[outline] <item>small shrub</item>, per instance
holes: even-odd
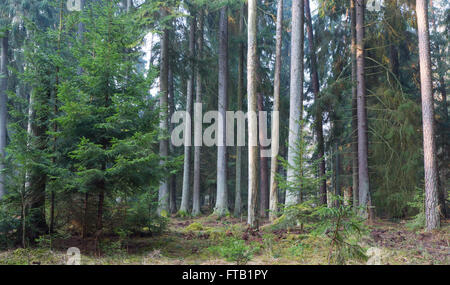
[[[409,202],[408,205],[409,206],[419,212],[418,213],[418,214],[414,216],[414,218],[406,224],[406,227],[411,230],[416,230],[423,229],[425,226],[426,220],[424,206],[424,190],[419,188],[416,188],[416,193],[412,202]]]
[[[202,224],[198,222],[193,222],[195,223],[192,223],[186,227],[185,227],[184,231],[187,232],[199,231],[203,231],[204,229],[204,228]]]
[[[300,243],[299,243],[292,245],[288,250],[288,252],[293,256],[302,256],[304,252],[304,251],[308,246],[308,245]]]
[[[5,249],[13,247],[17,243],[19,242],[19,234],[17,234],[21,232],[21,218],[10,211],[5,210],[0,207],[0,249]]]
[[[363,248],[357,243],[361,237],[367,230],[364,224],[364,219],[357,215],[354,210],[350,205],[344,205],[342,196],[333,196],[332,199],[337,200],[337,207],[329,208],[324,206],[317,209],[317,213],[321,218],[314,233],[325,235],[330,241],[328,259],[329,264],[346,264],[348,259],[354,259],[360,261],[366,261],[367,257]]]
[[[246,245],[244,240],[234,238],[230,238],[225,240],[221,246],[210,247],[210,251],[213,253],[218,254],[222,257],[226,259],[227,261],[234,262],[238,265],[245,265],[251,260],[254,253],[255,249],[251,246]]]
[[[101,252],[107,256],[125,256],[126,254],[126,250],[122,247],[122,243],[120,240],[112,242],[113,241],[106,241],[106,240],[100,242],[100,246]]]

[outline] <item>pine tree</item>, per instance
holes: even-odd
[[[416,0],[416,8],[418,28],[419,49],[420,63],[420,70],[422,105],[423,129],[424,162],[425,174],[425,205],[426,229],[430,231],[440,227],[440,219],[438,207],[438,200],[436,151],[434,127],[434,110],[433,91],[431,73],[431,65],[430,46],[429,33],[428,10],[428,0]]]

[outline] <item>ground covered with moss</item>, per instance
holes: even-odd
[[[288,229],[278,229],[269,224],[261,225],[259,230],[248,229],[244,221],[232,218],[218,220],[213,217],[201,217],[193,219],[172,218],[167,228],[163,233],[152,236],[138,236],[123,238],[114,236],[104,237],[99,242],[92,238],[85,240],[74,237],[61,238],[43,246],[25,249],[21,248],[0,252],[0,264],[65,264],[67,259],[66,252],[69,247],[78,247],[81,251],[81,264],[93,265],[110,264],[198,264],[202,265],[227,264],[279,264],[302,265],[329,264],[330,240],[324,235],[312,235],[305,225]],[[431,233],[409,229],[404,221],[394,222],[378,220],[367,226],[368,230],[358,242],[367,256],[366,260],[345,259],[345,264],[450,264],[450,221],[444,221],[441,229]]]

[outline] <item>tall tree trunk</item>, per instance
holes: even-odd
[[[290,166],[295,166],[295,159],[298,154],[297,146],[299,142],[301,129],[300,127],[302,118],[303,92],[303,58],[304,24],[304,4],[303,0],[292,0],[292,29],[291,44],[290,97],[289,130],[289,136],[288,143],[289,147],[288,152],[288,162]],[[300,200],[300,189],[286,192],[286,205],[288,206],[297,204]],[[287,173],[287,180],[292,183],[298,178],[295,178],[299,175],[293,167],[289,167]]]
[[[260,190],[260,201],[259,214],[261,218],[265,218],[267,216],[267,212],[269,205],[269,184],[268,161],[265,155],[266,151],[262,145],[260,145]],[[263,96],[260,91],[257,95],[257,100],[258,110],[260,113],[258,125],[259,127],[259,141],[263,142],[267,136],[267,130],[266,126],[267,122],[262,121],[265,117],[261,115],[264,110],[264,100]]]
[[[0,159],[4,159],[6,154],[5,147],[6,149],[7,126],[7,105],[8,97],[7,99],[8,72],[7,68],[8,62],[8,48],[9,50],[8,41],[9,37],[8,35],[8,31],[6,30],[2,39],[1,40],[1,48],[0,79]],[[4,176],[2,172],[4,169],[4,165],[0,162],[0,200],[5,193],[5,184]]]
[[[450,217],[450,209],[448,209],[448,203],[446,203],[448,193],[447,188],[448,167],[446,164],[449,158],[449,147],[448,145],[449,141],[446,132],[445,128],[442,132],[440,141],[436,142],[437,152],[438,189],[439,193],[438,195],[439,205],[440,210],[443,217]],[[444,127],[447,123],[449,118],[448,114],[447,97],[445,76],[446,70],[443,65],[443,61],[437,59],[437,63],[439,82],[439,91],[441,92],[441,96],[443,115]],[[439,33],[436,23],[436,19],[433,15],[432,20],[433,28],[435,33]],[[439,42],[436,42],[435,45],[438,52],[438,56],[442,57],[441,48]],[[431,10],[432,8],[431,14],[433,14],[433,8],[431,4]],[[436,132],[440,132],[442,130],[437,129]]]
[[[367,217],[368,214],[367,209],[370,199],[368,165],[368,148],[367,123],[365,86],[364,39],[364,0],[356,0],[356,30],[357,80],[357,105],[358,127],[358,154],[359,188],[359,205],[364,206],[361,215]]]
[[[342,166],[341,158],[338,146],[338,143],[335,143],[335,189],[334,195],[337,196],[343,196],[342,193],[341,176]],[[340,205],[338,200],[335,201],[335,206],[338,207]]]
[[[82,239],[85,240],[87,236],[88,232],[88,208],[89,198],[89,194],[87,191],[85,194],[83,212],[83,222],[82,235]]]
[[[168,97],[169,119],[174,114],[175,110],[175,103],[174,77],[172,67],[169,63],[168,80]],[[176,179],[176,174],[172,174],[169,178],[169,205],[170,213],[175,214],[177,211],[177,202],[176,204],[177,199]],[[169,147],[169,152],[171,155],[175,155],[175,150],[174,146],[170,142]],[[169,132],[171,133],[173,129],[173,124],[169,123]]]
[[[356,52],[356,17],[355,0],[350,0],[351,20],[351,44],[352,78],[352,120],[351,124],[352,130],[352,182],[353,202],[353,206],[355,210],[359,204],[358,175],[358,128],[357,105],[357,75]]]
[[[279,111],[280,105],[280,98],[281,66],[282,62],[281,58],[282,46],[283,10],[283,0],[278,0],[277,9],[276,36],[276,58],[275,63],[274,86],[273,118],[272,119],[272,136],[271,134],[272,141],[270,182],[269,213],[270,220],[272,221],[276,219],[278,211],[278,185],[276,176],[278,169],[278,159],[280,135]]]
[[[53,234],[54,230],[54,226],[55,220],[54,222],[55,208],[55,190],[51,188],[50,199],[50,215],[49,234]],[[58,117],[58,98],[59,78],[59,74],[60,68],[58,64],[56,67],[56,75],[54,95],[54,106],[53,104],[54,117]],[[59,56],[61,46],[62,35],[63,23],[63,1],[60,1],[59,23],[58,34],[57,52]],[[56,133],[58,130],[58,126],[56,120],[53,123],[53,131],[56,135],[53,135],[53,153],[52,162],[55,166],[57,162],[55,154],[56,154],[56,146],[57,140]]]
[[[257,0],[248,0],[248,43],[247,66],[247,79],[248,113],[248,221],[248,225],[254,229],[257,225],[257,217],[256,217],[258,185],[257,162],[258,141],[257,134],[257,117],[256,113],[257,101]]]
[[[126,2],[127,6],[126,4],[127,13],[130,12],[133,7],[133,1],[131,0],[126,0]]]
[[[30,185],[31,199],[29,208],[30,210],[30,224],[34,226],[31,232],[30,239],[34,241],[34,239],[48,232],[45,216],[45,193],[47,182],[47,173],[38,167],[34,167],[31,172],[30,179]],[[49,110],[42,110],[36,113],[36,117],[33,122],[32,129],[33,135],[36,139],[36,148],[41,151],[43,151],[48,147],[47,142],[49,139],[47,135],[48,128],[46,123],[49,119],[48,116]],[[50,106],[49,102],[51,98],[50,91],[44,97],[43,94],[39,94],[35,99],[36,105],[41,106]]]
[[[184,138],[184,166],[183,175],[182,198],[180,209],[180,214],[184,215],[188,213],[189,209],[190,189],[190,168],[191,146],[191,137],[192,129],[191,124],[192,120],[191,119],[194,88],[194,74],[195,70],[194,66],[195,46],[196,17],[191,12],[191,20],[189,32],[189,76],[187,84],[186,111],[185,125]]]
[[[160,75],[160,127],[162,134],[160,135],[166,136],[168,129],[168,67],[169,63],[168,58],[169,31],[165,29],[161,37],[161,52]],[[168,215],[169,211],[169,192],[167,178],[165,178],[162,182],[159,189],[158,206],[158,214],[162,216]],[[163,165],[165,164],[164,160],[168,155],[168,140],[164,138],[160,140],[160,153],[161,159],[160,164]],[[161,16],[165,17],[169,14],[164,6],[161,10]]]
[[[201,185],[200,176],[201,178],[201,169],[200,165],[201,159],[201,153],[202,131],[202,126],[196,124],[194,134],[195,138],[194,157],[194,171],[193,194],[193,206],[192,215],[197,216],[201,214],[201,205],[200,201]],[[202,72],[200,69],[200,62],[203,58],[203,45],[204,23],[204,14],[203,7],[201,7],[199,13],[197,44],[198,51],[197,52],[196,77],[196,103],[202,104]]]
[[[83,22],[81,20],[78,24],[77,39],[78,37],[79,42],[83,42],[83,39],[85,30],[85,26]],[[84,9],[86,0],[80,0],[80,6],[82,10]],[[83,70],[81,66],[79,66],[77,70],[77,74],[80,75],[83,73]]]
[[[98,199],[97,216],[97,231],[102,231],[103,227],[103,217],[104,199],[104,182],[102,182],[102,186],[101,187],[100,192],[98,195]]]
[[[438,207],[438,197],[436,159],[436,151],[434,127],[434,104],[432,88],[431,65],[428,14],[428,1],[424,0],[416,0],[416,9],[418,29],[420,68],[422,106],[423,128],[424,157],[425,179],[425,203],[426,229],[429,231],[440,227],[440,219]]]
[[[316,108],[315,109],[315,130],[318,148],[318,159],[320,160],[319,167],[319,175],[322,179],[320,183],[319,193],[320,197],[320,205],[327,205],[327,198],[326,183],[325,174],[326,176],[325,163],[324,151],[325,147],[324,145],[323,124],[322,109],[320,101],[320,89],[319,78],[317,68],[317,64],[316,53],[312,22],[310,9],[310,5],[309,0],[304,0],[305,7],[306,25],[309,41],[310,56],[311,70],[311,77],[312,87],[314,95]]]
[[[241,217],[242,201],[241,185],[242,183],[242,147],[238,145],[236,147],[236,181],[235,192],[234,217]],[[242,112],[243,106],[243,99],[244,77],[244,55],[245,49],[243,40],[239,44],[239,55],[238,72],[237,103],[238,105],[237,110]],[[243,3],[240,10],[239,31],[239,35],[243,36],[244,31],[245,9],[245,3]]]
[[[226,126],[226,119],[228,84],[228,9],[225,5],[220,11],[219,36],[219,86],[218,109],[219,113],[218,126],[218,138],[217,173],[217,196],[215,210],[215,214],[217,214],[220,218],[228,213],[227,176],[227,169]]]

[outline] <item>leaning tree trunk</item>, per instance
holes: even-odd
[[[234,216],[239,217],[241,216],[242,200],[241,186],[242,182],[242,147],[238,145],[236,147],[236,180],[235,193]],[[238,82],[237,99],[238,111],[242,111],[243,107],[243,97],[244,75],[244,43],[242,40],[239,44],[239,52],[238,75]],[[242,4],[240,12],[239,29],[239,35],[243,36],[244,30],[245,4]]]
[[[312,88],[313,90],[315,101],[315,116],[316,114],[315,123],[315,130],[318,148],[319,170],[319,177],[321,177],[319,192],[320,196],[320,204],[325,205],[327,204],[326,178],[325,177],[326,173],[324,152],[325,148],[324,144],[323,125],[322,108],[321,108],[319,88],[320,88],[318,73],[317,68],[317,63],[315,46],[309,0],[304,1],[305,6],[306,26],[309,40],[311,75]]]
[[[364,0],[356,0],[356,50],[357,60],[356,64],[357,70],[357,106],[358,128],[358,162],[359,184],[359,205],[364,207],[362,210],[361,215],[366,217],[368,214],[367,208],[370,201],[369,183],[368,164],[368,148],[367,125],[366,100],[365,88],[364,37]]]
[[[431,64],[428,17],[428,1],[424,0],[416,0],[416,9],[418,29],[421,86],[422,106],[423,128],[424,159],[425,181],[425,203],[426,229],[429,231],[440,227],[440,219],[438,207],[437,173],[436,164],[436,151],[434,127],[434,107],[432,83],[431,70]]]
[[[356,53],[356,19],[355,0],[350,0],[351,24],[351,44],[352,78],[352,120],[351,124],[352,128],[352,180],[353,202],[353,208],[355,209],[359,206],[358,175],[358,135],[357,102],[357,76]]]
[[[161,37],[161,52],[160,75],[160,125],[161,135],[166,136],[168,131],[168,62],[168,46],[169,42],[168,35],[169,31],[165,29]],[[162,216],[168,215],[169,211],[169,190],[167,180],[165,177],[161,184],[159,189],[158,206],[158,214]],[[160,164],[163,166],[168,155],[168,140],[165,138],[160,140],[160,148],[159,152],[161,157]],[[168,13],[164,6],[161,11],[162,17],[166,17]]]
[[[287,180],[290,184],[295,182],[299,174],[296,172],[295,165],[295,161],[298,154],[297,146],[300,139],[302,112],[303,88],[303,54],[304,26],[304,4],[303,0],[292,0],[292,26],[291,47],[291,51],[290,104],[289,122],[288,157],[288,162],[290,166],[287,172]],[[300,189],[292,189],[286,193],[286,205],[288,206],[297,204],[300,200]]]
[[[184,162],[182,194],[182,199],[180,209],[180,214],[185,216],[188,212],[189,207],[190,177],[191,137],[191,121],[192,107],[194,88],[194,71],[195,41],[196,17],[192,15],[190,26],[189,37],[189,76],[187,84],[186,111],[185,123],[184,140]]]
[[[248,121],[248,202],[248,225],[254,229],[257,225],[256,214],[257,204],[258,180],[257,167],[257,153],[258,149],[257,140],[257,118],[256,114],[257,100],[257,77],[257,8],[257,4],[256,0],[248,0],[248,37],[247,72]]]
[[[276,59],[275,63],[274,86],[273,118],[272,119],[272,136],[271,134],[272,142],[270,183],[269,212],[270,221],[276,219],[278,211],[278,185],[276,176],[278,169],[278,159],[280,135],[279,111],[280,105],[280,85],[281,69],[282,35],[283,13],[283,0],[278,0],[277,9],[276,36]]]
[[[8,72],[7,68],[8,62],[8,31],[5,31],[2,39],[1,40],[1,49],[0,80],[0,159],[4,159],[6,152],[5,150],[6,146],[7,120],[7,92]],[[5,193],[5,181],[4,176],[2,172],[4,169],[4,165],[0,162],[0,200]]]
[[[219,36],[219,88],[218,109],[219,113],[218,126],[218,138],[217,173],[217,194],[215,210],[214,211],[216,215],[220,217],[225,216],[228,212],[227,178],[226,129],[226,117],[227,103],[228,81],[228,16],[227,14],[228,10],[226,5],[220,11]]]
[[[195,138],[194,157],[194,170],[193,193],[193,206],[192,215],[197,216],[201,214],[200,195],[201,186],[200,181],[201,168],[200,168],[202,132],[202,128],[201,124],[195,125],[195,129],[194,134]],[[202,8],[199,13],[199,19],[198,24],[199,28],[197,38],[197,46],[198,50],[197,55],[197,60],[200,61],[202,60],[203,43],[204,23],[204,13]],[[201,104],[202,102],[202,72],[200,69],[201,64],[197,61],[196,68],[196,103]]]

